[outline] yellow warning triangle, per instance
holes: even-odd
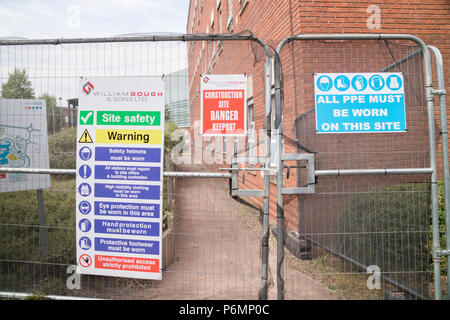
[[[15,156],[15,155],[11,153],[11,154],[8,155],[7,158],[12,161],[17,160],[19,160],[19,158]]]
[[[93,141],[87,129],[85,129],[79,140],[79,143],[93,143]]]

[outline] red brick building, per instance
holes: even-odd
[[[332,157],[316,159],[319,169],[397,167],[426,167],[429,160],[425,111],[423,107],[423,79],[420,75],[421,61],[419,56],[406,62],[400,71],[406,72],[411,84],[407,94],[410,104],[411,115],[408,121],[408,133],[402,136],[389,134],[364,137],[356,143],[353,136],[348,135],[315,137],[304,132],[313,132],[314,118],[310,116],[313,108],[313,82],[308,80],[312,72],[376,72],[418,49],[411,41],[372,42],[344,41],[316,41],[304,43],[291,43],[282,50],[284,107],[283,114],[285,141],[285,152],[295,152],[296,130],[300,137],[298,148],[331,154]],[[450,3],[446,0],[347,1],[307,0],[294,1],[290,0],[270,1],[266,0],[191,0],[186,30],[187,34],[204,33],[251,33],[275,49],[283,38],[297,34],[366,33],[411,34],[420,38],[428,45],[435,45],[443,55],[447,89],[450,93]],[[199,78],[202,74],[245,73],[250,77],[249,112],[249,128],[253,125],[257,130],[264,127],[264,53],[256,44],[218,41],[188,43],[189,79],[191,114],[191,128],[200,117]],[[287,230],[297,230],[298,218],[296,196],[285,197]],[[245,183],[240,183],[241,188],[261,189],[263,180],[260,175],[247,173]],[[275,179],[271,179],[271,218],[276,212],[276,190]],[[290,179],[285,179],[285,186],[296,186],[295,170],[291,170]],[[344,184],[357,188],[358,178],[347,179]],[[439,111],[436,103],[435,113],[438,138],[439,134]],[[438,140],[438,166],[442,166],[440,138]],[[262,198],[246,199],[261,208]],[[357,159],[349,159],[349,154],[356,149],[360,151]],[[377,183],[379,187],[392,185],[392,179]],[[247,140],[240,144],[244,154],[248,144]],[[401,156],[395,153],[405,145],[405,153]],[[334,201],[325,205],[344,206]],[[263,146],[259,143],[258,151],[261,156]],[[217,168],[226,165],[211,164]],[[447,94],[447,105],[450,105],[450,99]],[[390,144],[390,150],[382,149]],[[231,150],[228,143],[224,148]],[[383,158],[389,152],[389,158]]]

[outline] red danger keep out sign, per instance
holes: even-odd
[[[247,83],[245,75],[207,75],[202,78],[201,89],[201,97],[202,135],[211,136],[223,135],[236,136],[241,136],[246,134],[247,112]]]

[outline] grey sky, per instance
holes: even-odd
[[[8,1],[0,0],[0,37],[52,38],[65,37],[89,37],[112,36],[121,34],[167,32],[185,33],[189,1],[185,0],[59,0],[42,0]]]

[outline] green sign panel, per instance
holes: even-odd
[[[97,111],[96,124],[99,125],[122,125],[145,126],[160,126],[161,118],[161,113],[156,111],[147,111],[149,112],[141,111]]]
[[[92,111],[80,111],[80,124],[85,125],[93,125],[94,119],[94,112]]]

